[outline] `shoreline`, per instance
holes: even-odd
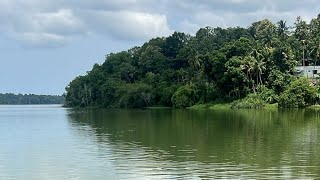
[[[211,103],[197,104],[190,107],[182,108],[177,108],[165,106],[154,106],[139,108],[107,108],[95,106],[85,107],[77,107],[61,106],[64,108],[84,109],[101,109],[99,108],[106,109],[137,109],[156,110],[175,109],[179,109],[198,110],[232,110],[247,109],[266,110],[285,109],[309,109],[320,110],[320,104],[313,105],[305,107],[299,108],[280,108],[278,107],[278,103],[271,104],[267,104],[263,107],[259,108],[232,108],[232,102],[228,103]]]
[[[198,104],[187,108],[185,109],[198,110],[226,110],[243,109],[254,109],[267,110],[284,109],[307,109],[320,110],[320,105],[318,104],[305,107],[299,108],[279,108],[277,103],[273,104],[267,104],[263,107],[259,108],[232,108],[232,102],[230,103],[216,103]]]

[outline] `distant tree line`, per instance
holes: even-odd
[[[0,104],[14,105],[18,105],[37,104],[64,104],[65,100],[66,99],[62,96],[50,95],[44,95],[26,94],[19,94],[8,93],[4,94],[0,94]]]
[[[66,87],[66,105],[72,107],[85,107],[89,106],[110,107],[120,107],[135,108],[153,106],[189,107],[198,103],[208,103],[218,101],[228,102],[232,101],[239,102],[235,107],[261,107],[268,103],[278,103],[282,107],[302,107],[317,103],[318,86],[311,85],[307,79],[298,79],[294,75],[296,66],[301,64],[303,58],[310,60],[310,65],[316,65],[320,57],[320,15],[308,22],[298,17],[293,27],[289,27],[284,20],[274,23],[266,19],[254,23],[247,28],[237,27],[224,29],[219,27],[215,28],[208,27],[202,28],[193,36],[180,32],[175,32],[169,37],[152,39],[141,46],[117,53],[112,53],[107,55],[104,63],[94,65],[92,70],[88,71],[86,75],[77,77]]]

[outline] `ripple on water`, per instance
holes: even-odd
[[[78,113],[72,112],[57,108],[19,107],[15,109],[0,108],[0,179],[309,179],[319,177],[319,164],[320,152],[318,128],[311,113],[306,114],[312,119],[294,120],[285,120],[285,114],[276,114],[274,118],[280,120],[276,125],[265,118],[263,114],[255,113],[256,117],[252,119],[250,114],[233,112],[227,113],[214,112],[208,116],[201,113],[199,117],[191,112],[172,111],[161,114],[164,118],[155,117],[160,113],[153,114],[148,111],[119,111],[102,111],[98,110]]]

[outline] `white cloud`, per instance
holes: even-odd
[[[152,14],[139,12],[123,11],[91,11],[87,13],[87,20],[91,27],[91,28],[99,33],[107,35],[117,39],[126,40],[146,40],[146,39],[158,36],[166,36],[172,33],[168,25],[167,19],[165,15],[157,14]]]
[[[168,24],[166,15],[162,14],[146,12],[142,11],[144,6],[139,7],[139,5],[147,5],[151,1],[143,0],[100,1],[96,0],[90,1],[78,1],[76,2],[72,0],[68,2],[49,0],[42,1],[38,0],[23,1],[21,0],[4,0],[0,2],[0,24],[4,25],[2,28],[0,25],[0,31],[20,41],[27,45],[29,40],[31,46],[49,44],[45,47],[53,47],[61,45],[70,40],[76,36],[80,36],[87,35],[91,33],[95,33],[126,41],[136,40],[140,41],[157,36],[167,36],[172,32]],[[122,6],[124,9],[120,10]]]
[[[202,27],[198,24],[193,23],[188,20],[184,20],[179,24],[178,29],[184,29],[184,33],[185,32],[193,35]]]
[[[33,28],[35,31],[46,32],[51,32],[57,34],[62,34],[60,35],[67,34],[82,33],[84,26],[80,19],[74,16],[72,10],[68,9],[61,9],[56,12],[37,13],[31,16],[31,21]]]
[[[84,10],[125,10],[144,10],[144,8],[150,5],[155,1],[151,0],[69,0],[69,1],[65,3],[69,6],[75,7]]]
[[[165,36],[171,33],[173,29],[194,34],[200,27],[209,26],[219,26],[223,27],[238,26],[248,27],[252,22],[267,18],[276,21],[283,19],[288,20],[288,24],[292,25],[297,16],[301,16],[308,21],[320,12],[320,6],[317,0],[307,0],[303,1],[293,0],[267,0],[263,2],[256,0],[196,0],[99,0],[0,0],[0,33],[20,40],[25,43],[29,41],[31,45],[38,44],[40,45],[57,43],[54,45],[49,45],[49,47],[64,44],[75,37],[82,36],[87,36],[93,33],[118,40],[131,41],[143,41],[156,36]],[[34,39],[42,39],[41,43],[34,43],[39,41]]]
[[[51,12],[31,11],[28,8],[24,11],[10,11],[6,14],[1,16],[0,23],[4,26],[0,30],[2,30],[2,33],[7,34],[7,36],[12,37],[16,40],[22,42],[25,47],[29,44],[33,47],[35,46],[40,47],[56,47],[64,44],[75,35],[82,34],[86,33],[84,25],[82,21],[74,15],[72,9],[60,9]]]
[[[320,11],[320,5],[316,4],[314,0],[300,1],[293,1],[285,0],[281,1],[275,0],[266,0],[263,4],[261,1],[253,0],[228,0],[224,1],[210,0],[212,1],[206,0],[195,1],[189,0],[178,0],[172,3],[183,10],[183,14],[182,19],[178,24],[177,29],[181,31],[187,30],[191,30],[191,34],[195,34],[197,30],[196,27],[203,27],[207,26],[218,27],[233,27],[238,26],[247,27],[251,25],[251,23],[267,18],[275,22],[282,20],[287,20],[289,26],[293,24],[297,16],[301,16],[304,20],[308,21],[317,16]]]
[[[19,33],[14,35],[15,38],[21,42],[23,43],[21,44],[27,47],[58,47],[65,44],[67,42],[68,38],[60,35],[55,34],[36,32],[38,33],[29,32],[25,33]]]

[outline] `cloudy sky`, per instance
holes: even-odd
[[[201,27],[208,26],[214,27],[219,26],[223,27],[238,26],[248,27],[253,21],[268,18],[275,22],[282,19],[287,20],[291,26],[298,15],[307,20],[317,16],[320,12],[320,3],[316,0],[192,0],[0,0],[0,93],[12,92],[17,93],[60,94],[64,93],[64,88],[75,76],[82,75],[91,68],[94,63],[103,63],[106,53],[121,51],[142,43],[150,38],[158,36],[167,36],[174,31],[182,31],[193,34]]]

